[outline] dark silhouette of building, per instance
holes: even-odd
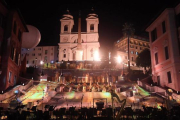
[[[20,72],[19,70],[20,70],[21,55],[22,37],[22,33],[24,32],[28,32],[28,30],[21,14],[19,10],[18,9],[14,9],[8,8],[7,4],[2,0],[0,0],[0,90],[3,91],[10,87],[11,86],[15,86],[18,81],[19,76]]]

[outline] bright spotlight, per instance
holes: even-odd
[[[44,63],[41,59],[40,64],[42,65]]]
[[[100,61],[99,53],[100,52],[96,51],[94,53],[94,60],[96,61]]]
[[[122,59],[119,55],[117,58],[117,62],[120,63],[122,62]]]

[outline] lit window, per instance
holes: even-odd
[[[9,73],[9,81],[8,79],[9,83],[11,81],[11,77],[12,73],[10,71]]]
[[[138,52],[136,52],[136,55],[138,55]]]

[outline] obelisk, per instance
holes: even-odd
[[[76,60],[78,61],[82,61],[83,59],[83,51],[81,43],[81,14],[79,11],[78,25],[78,42],[76,52]]]

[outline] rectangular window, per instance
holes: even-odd
[[[9,81],[8,79],[9,83],[11,81],[11,77],[12,73],[10,71],[9,73]]]
[[[38,48],[38,50],[41,50],[41,48]]]
[[[165,21],[163,21],[162,24],[162,30],[164,34],[166,31]]]
[[[35,56],[35,53],[33,53],[32,56]]]
[[[151,37],[153,43],[157,38],[157,33],[156,28],[151,32]]]
[[[16,76],[14,76],[14,85],[16,85]]]
[[[66,54],[65,53],[63,57],[66,58]]]
[[[28,59],[27,61],[27,65],[29,63]]]
[[[160,85],[160,76],[157,76],[157,85]]]
[[[18,66],[19,55],[17,51],[16,50],[15,58],[15,62]]]
[[[17,25],[15,20],[14,23],[13,30],[14,34],[16,34]]]
[[[134,54],[134,51],[131,51],[131,54]]]
[[[136,55],[138,55],[138,52],[136,52]]]
[[[51,56],[53,56],[53,53],[51,53]]]
[[[170,70],[168,73],[167,71],[168,83],[172,83],[171,74]]]
[[[47,55],[48,51],[49,50],[45,50],[45,55]]]
[[[20,42],[21,40],[21,36],[22,34],[20,30],[18,32],[18,38]]]
[[[47,56],[45,56],[44,59],[45,62],[47,62]]]
[[[38,53],[38,56],[41,56],[41,53]]]
[[[15,54],[16,50],[13,46],[11,49],[11,59],[14,60],[15,58]]]
[[[158,63],[158,53],[155,53],[155,62],[157,66]]]
[[[163,49],[165,49],[165,58],[166,60],[169,59],[168,46],[167,46]]]
[[[34,64],[34,60],[33,59],[32,64]]]
[[[138,49],[137,45],[136,48],[137,49]]]

